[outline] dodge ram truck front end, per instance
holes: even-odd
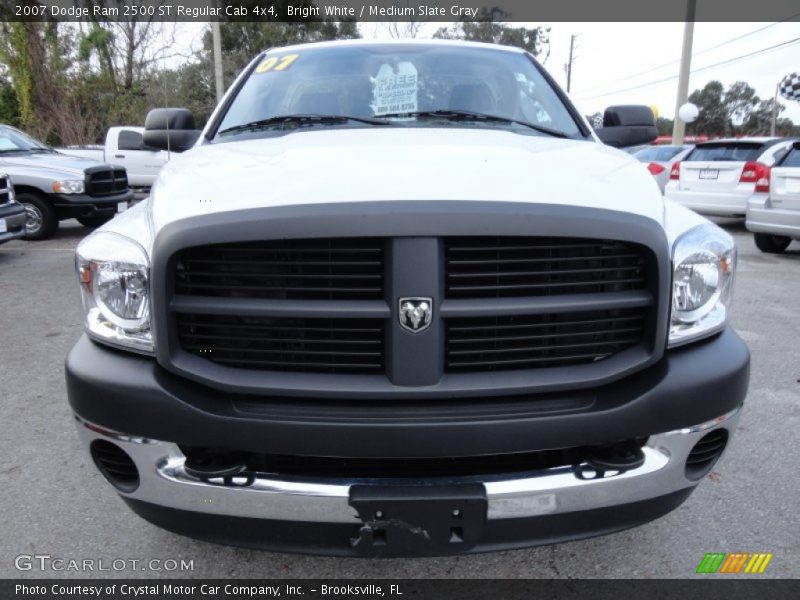
[[[601,144],[546,74],[522,51],[478,44],[351,42],[273,50],[258,57],[231,88],[194,148],[167,164],[148,198],[80,243],[75,258],[87,330],[66,358],[67,390],[80,435],[100,472],[135,512],[163,528],[206,540],[267,549],[359,556],[434,555],[516,548],[608,533],[655,519],[682,504],[722,455],[737,426],[748,383],[749,351],[729,325],[736,257],[733,241],[722,229],[663,199],[645,168],[625,154]],[[253,99],[272,107],[277,116],[252,114]]]

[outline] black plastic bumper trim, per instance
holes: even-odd
[[[373,552],[353,547],[351,540],[359,538],[360,521],[349,524],[282,521],[227,516],[187,511],[164,507],[128,498],[123,498],[133,511],[151,523],[178,534],[210,542],[274,551],[339,556],[384,557],[417,555],[401,551],[393,552],[390,546],[373,546]],[[440,554],[455,554],[505,550],[570,541],[612,533],[649,522],[666,514],[681,505],[695,488],[689,487],[666,495],[638,502],[577,512],[518,519],[488,520],[477,543],[463,550],[455,543],[452,552]]]
[[[548,395],[473,398],[417,399],[389,402],[362,400],[249,396],[226,394],[176,376],[157,365],[154,359],[113,350],[82,337],[69,354],[66,365],[68,399],[74,411],[84,419],[116,431],[182,444],[256,452],[313,456],[368,457],[428,457],[510,453],[606,443],[669,431],[706,422],[739,407],[745,398],[749,376],[749,351],[733,330],[728,329],[713,338],[667,352],[658,364],[619,381],[599,388]]]

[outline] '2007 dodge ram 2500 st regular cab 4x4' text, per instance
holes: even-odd
[[[518,49],[454,42],[369,43],[354,41],[272,49],[257,57],[232,86],[201,133],[186,110],[161,108],[148,115],[144,140],[150,146],[187,150],[164,167],[148,198],[81,242],[75,256],[87,331],[66,358],[68,396],[82,436],[100,472],[137,514],[171,531],[218,542],[282,550],[373,556],[444,554],[511,548],[607,533],[660,517],[684,501],[725,450],[737,425],[748,382],[749,351],[728,324],[737,251],[730,236],[703,218],[664,199],[641,163],[607,144],[632,145],[655,137],[652,112],[641,107],[611,107],[596,134],[532,56]]]

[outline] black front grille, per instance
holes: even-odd
[[[642,341],[645,313],[639,309],[617,309],[574,313],[449,319],[446,322],[446,370],[452,372],[542,368],[589,363],[606,358]]]
[[[382,372],[384,367],[384,322],[379,319],[327,319],[248,317],[216,315],[177,314],[177,323],[180,342],[183,349],[212,362],[231,367],[246,369],[332,373],[370,374]]]
[[[236,298],[258,298],[304,300],[359,300],[384,299],[384,240],[371,238],[333,238],[335,239],[281,240],[211,245],[189,248],[180,253],[176,269],[176,293],[190,296],[210,296]]]
[[[88,172],[88,179],[86,189],[86,193],[91,196],[104,196],[118,194],[128,190],[128,181],[125,169],[104,169]]]
[[[537,237],[454,237],[445,239],[446,293],[447,298],[492,298],[614,292],[641,289],[646,286],[645,265],[646,248],[635,244],[617,241],[573,238]]]
[[[535,371],[557,367],[587,365],[638,347],[610,365],[610,372],[615,374],[647,361],[657,343],[659,262],[651,248],[631,242],[559,237],[336,237],[221,242],[177,248],[167,263],[172,281],[169,302],[170,325],[182,350],[231,369],[215,371],[215,378],[233,380],[237,369],[266,372],[263,386],[268,387],[270,370],[351,375],[384,375],[392,387],[434,385],[450,374],[447,384],[461,389],[460,374],[528,370],[532,387],[536,385]],[[404,295],[434,297],[431,330],[412,334],[402,329],[397,311],[398,299]],[[276,389],[287,389],[289,378],[274,378]],[[203,366],[196,362],[179,366],[199,373]]]
[[[4,204],[8,202],[10,198],[9,192],[8,177],[0,177],[0,204]]]

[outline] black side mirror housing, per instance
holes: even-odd
[[[623,106],[615,106],[607,108],[604,113],[603,126],[595,131],[597,135],[603,143],[615,147],[620,148],[650,143],[658,137],[658,132],[653,112],[648,106],[640,105],[627,105]]]
[[[201,130],[196,129],[194,118],[189,110],[181,108],[160,108],[149,111],[145,121],[145,130],[143,136],[143,144],[151,148],[176,152],[183,152],[192,147],[201,134]]]

